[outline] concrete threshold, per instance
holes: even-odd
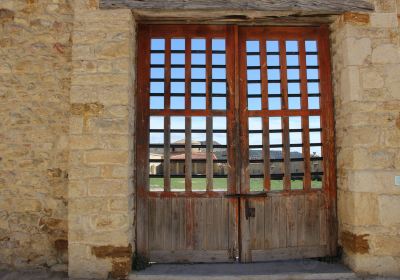
[[[330,264],[312,260],[296,260],[294,261],[281,261],[262,263],[240,264],[233,263],[231,264],[155,264],[145,270],[131,273],[129,277],[130,280],[218,280],[236,280],[324,280],[357,279],[357,275],[341,264]]]

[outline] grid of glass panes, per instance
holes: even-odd
[[[307,188],[322,188],[323,168],[321,129],[321,119],[317,111],[320,107],[320,88],[317,41],[313,40],[289,40],[285,41],[273,40],[247,40],[246,45],[247,77],[247,111],[253,111],[248,121],[249,151],[249,163],[250,191],[273,190],[277,191],[285,189],[284,176],[290,176],[290,189],[295,190]],[[265,117],[265,111],[283,113],[266,114],[274,116]],[[268,165],[269,170],[267,173],[264,165]],[[263,149],[269,150],[268,157]],[[261,117],[256,117],[259,110]],[[287,110],[290,114],[282,114]],[[267,100],[267,107],[263,100]],[[266,142],[263,138],[269,137]],[[290,150],[285,152],[285,147]],[[287,163],[289,168],[284,168]],[[265,53],[265,59],[261,56]],[[267,71],[266,75],[261,71]],[[285,175],[285,171],[291,173]],[[260,49],[264,46],[265,50]],[[268,158],[269,162],[264,161]],[[286,73],[282,74],[285,69]]]
[[[227,121],[226,117],[227,103],[226,49],[225,39],[217,38],[152,38],[150,54],[150,123],[149,163],[150,191],[184,191],[189,189],[193,191],[227,191]],[[186,175],[190,170],[190,178]],[[213,115],[218,110],[218,116]],[[162,116],[157,115],[161,112]]]

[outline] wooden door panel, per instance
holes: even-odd
[[[240,61],[240,120],[241,194],[241,261],[248,262],[325,256],[335,254],[336,234],[336,218],[335,207],[336,193],[334,173],[333,146],[333,123],[328,38],[327,27],[296,28],[268,27],[240,27],[238,49]],[[250,207],[254,216],[249,218],[243,215]]]
[[[327,223],[325,199],[323,193],[313,193],[311,194],[302,194],[290,196],[281,196],[277,195],[260,199],[260,197],[251,201],[250,205],[256,209],[254,218],[248,220],[248,224],[251,238],[251,249],[252,261],[288,259],[303,257],[314,257],[323,256],[328,254],[327,245]]]
[[[224,262],[234,261],[233,246],[237,238],[235,226],[235,207],[229,203],[229,199],[221,197],[215,198],[189,198],[175,197],[171,198],[151,197],[148,202],[149,228],[149,234],[148,238],[151,261],[177,263],[186,262],[207,262],[211,261]]]

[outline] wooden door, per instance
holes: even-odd
[[[237,146],[234,127],[235,113],[234,39],[232,27],[225,26],[171,25],[146,25],[139,28],[138,76],[137,164],[137,247],[140,254],[148,256],[151,261],[168,263],[185,262],[227,262],[234,261],[237,254],[238,242],[238,203],[236,199],[225,197],[230,193],[237,193],[236,185],[235,152]]]
[[[139,30],[138,58],[137,127],[136,132],[137,252],[156,262],[231,262],[239,259],[243,262],[327,256],[334,254],[336,248],[335,181],[333,147],[333,124],[328,35],[326,27],[254,27],[191,25],[140,25]]]
[[[242,198],[241,203],[241,261],[261,261],[318,257],[335,254],[336,246],[336,201],[333,122],[328,29],[324,27],[241,27],[239,31],[240,77],[240,155],[242,162],[240,173]]]

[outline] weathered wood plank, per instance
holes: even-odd
[[[306,0],[197,0],[193,1],[177,0],[100,0],[100,8],[107,9],[127,8],[132,9],[159,10],[224,10],[241,11],[245,10],[252,11],[269,11],[273,12],[280,11],[305,12],[309,11],[334,14],[350,11],[357,12],[373,10],[373,5],[365,0],[354,0],[350,1],[342,0],[316,0],[312,1]]]

